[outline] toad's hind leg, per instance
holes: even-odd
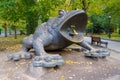
[[[29,50],[32,49],[33,37],[31,34],[30,36],[23,39],[23,44],[21,50],[19,52],[11,54],[8,55],[8,59],[13,60],[15,61],[20,59],[23,58],[28,59],[33,57],[35,55],[32,53],[28,53]]]
[[[33,48],[33,35],[30,35],[30,36],[23,39],[23,44],[21,50],[22,51],[27,52],[31,49]]]
[[[47,54],[44,48],[45,46],[49,46],[52,42],[53,37],[50,33],[45,31],[46,32],[41,33],[40,35],[36,35],[36,34],[32,37],[34,37],[33,43],[33,47],[35,51],[38,56],[42,56],[47,55]]]

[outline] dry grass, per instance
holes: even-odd
[[[22,35],[17,35],[17,39],[14,39],[14,35],[11,35],[7,37],[0,37],[0,53],[2,51],[9,50],[7,51],[12,50],[16,50],[20,49],[22,42],[22,41],[25,36],[25,35],[20,36]]]

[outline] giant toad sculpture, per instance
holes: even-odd
[[[8,58],[12,60],[19,60],[21,58],[30,58],[34,55],[31,53],[29,53],[28,51],[31,49],[33,48],[35,51],[35,52],[37,55],[33,60],[32,62],[33,66],[40,67],[52,67],[62,65],[64,64],[64,61],[60,55],[56,54],[49,54],[44,50],[54,50],[63,49],[69,46],[74,43],[85,48],[90,51],[94,53],[96,53],[96,51],[88,44],[84,41],[83,37],[83,33],[85,29],[85,27],[87,23],[87,17],[86,13],[82,10],[74,10],[69,12],[63,11],[65,10],[60,10],[59,12],[59,16],[55,18],[51,19],[37,27],[35,32],[34,34],[27,37],[23,40],[23,44],[22,48],[20,52],[17,52],[20,54],[14,54],[8,55]],[[89,53],[89,56],[93,56],[93,54]],[[29,54],[26,54],[27,52]]]

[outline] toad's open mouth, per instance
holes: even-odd
[[[85,30],[85,29],[87,22],[87,16],[83,10],[74,10],[76,11],[72,11],[67,14],[64,19],[59,26],[60,26],[60,32],[62,35],[63,36],[67,39],[73,42],[79,42],[83,41],[83,33]]]

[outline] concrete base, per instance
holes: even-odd
[[[37,78],[38,78],[46,74],[50,68],[38,67],[34,67],[31,63],[28,67],[27,72],[26,70],[26,74],[32,77]]]

